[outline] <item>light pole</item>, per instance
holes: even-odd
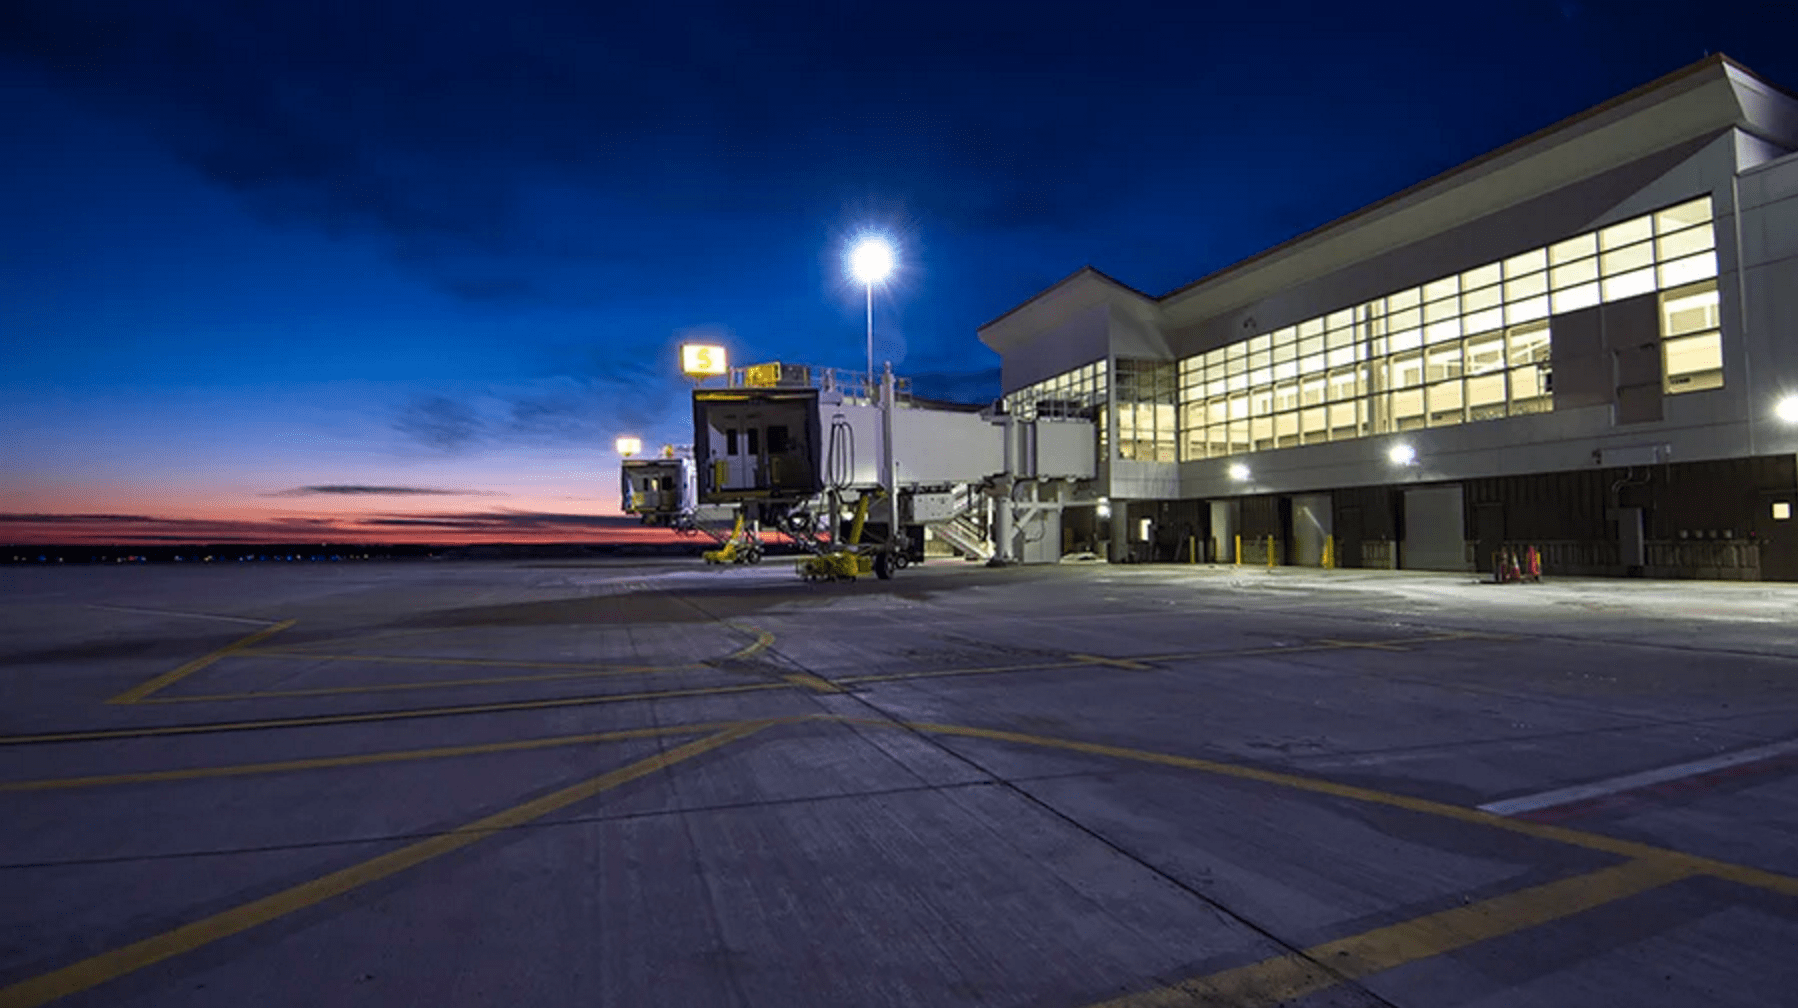
[[[871,399],[874,385],[872,338],[872,287],[890,274],[894,264],[893,250],[887,241],[878,237],[867,237],[858,242],[850,253],[850,265],[852,274],[865,285],[866,299],[867,378],[865,387],[867,394]]]

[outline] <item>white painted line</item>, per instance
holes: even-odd
[[[1479,810],[1502,816],[1510,816],[1628,791],[1798,752],[1798,738],[1623,776],[1479,805]]]
[[[131,613],[208,619],[263,626],[270,626],[281,621],[238,617],[214,614],[95,604],[91,604],[87,607],[104,610]]]

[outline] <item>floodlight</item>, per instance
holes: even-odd
[[[1240,482],[1249,480],[1251,474],[1249,468],[1244,463],[1234,463],[1229,466],[1228,473],[1232,480]]]
[[[1785,423],[1798,423],[1798,395],[1784,397],[1776,404],[1775,411],[1778,418]]]
[[[1396,466],[1408,466],[1414,464],[1417,457],[1415,449],[1407,444],[1400,443],[1392,445],[1388,450],[1387,456],[1390,463]]]
[[[871,285],[885,279],[893,269],[894,257],[892,248],[886,240],[875,237],[862,239],[853,249],[850,256],[851,270],[855,277],[865,285]]]
[[[615,447],[620,456],[628,459],[642,451],[642,442],[640,438],[633,436],[619,436],[615,442]]]

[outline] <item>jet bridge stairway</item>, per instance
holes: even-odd
[[[986,502],[979,486],[964,484],[954,490],[952,509],[948,517],[926,522],[925,526],[939,539],[961,557],[982,561],[990,560],[996,551],[988,535],[986,517]]]

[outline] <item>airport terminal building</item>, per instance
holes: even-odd
[[[1097,478],[1047,494],[1024,537],[1043,555],[1098,548],[1115,561],[1227,561],[1321,564],[1327,548],[1337,566],[1487,571],[1496,550],[1537,545],[1550,573],[1798,580],[1798,361],[1798,99],[1720,55],[1699,62],[1158,298],[1086,267],[979,329],[980,340],[1001,355],[1005,410],[1019,420],[1090,417],[1099,441]]]

